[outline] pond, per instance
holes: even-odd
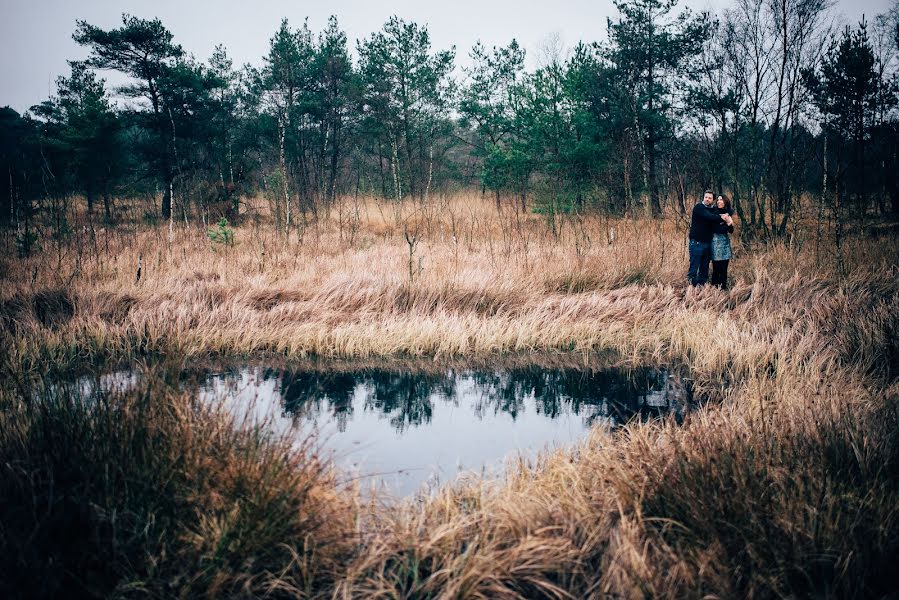
[[[208,403],[221,403],[240,420],[247,420],[301,440],[315,433],[318,448],[337,463],[348,481],[358,478],[362,491],[374,489],[392,496],[406,496],[451,480],[467,471],[500,475],[506,459],[517,457],[532,459],[542,450],[569,445],[583,439],[592,426],[616,428],[630,421],[669,417],[679,420],[694,404],[691,380],[675,369],[555,364],[506,364],[499,366],[440,366],[428,363],[368,364],[345,362],[308,362],[301,365],[275,367],[250,365],[168,371],[180,385]],[[125,370],[81,377],[74,382],[81,395],[89,398],[97,389],[132,388],[140,386],[141,371]]]
[[[670,415],[679,420],[692,403],[690,381],[665,368],[549,368],[533,366],[494,368],[455,368],[415,370],[379,367],[358,368],[345,364],[337,367],[273,368],[254,366],[207,371],[192,381],[201,397],[210,402],[225,402],[233,412],[252,416],[288,433],[292,427],[318,434],[319,444],[350,477],[359,477],[363,489],[375,487],[392,495],[411,495],[428,483],[432,486],[452,480],[465,471],[500,473],[506,458],[517,456],[532,458],[541,450],[570,444],[583,438],[592,425],[617,427],[633,419],[650,419]]]

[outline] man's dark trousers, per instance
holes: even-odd
[[[693,239],[689,239],[689,262],[688,279],[693,286],[703,285],[708,281],[709,273],[709,266],[711,259],[711,242],[703,242]]]

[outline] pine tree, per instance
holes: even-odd
[[[672,122],[677,82],[687,71],[689,61],[700,53],[703,41],[709,30],[709,21],[705,13],[695,16],[687,9],[673,18],[669,17],[677,5],[677,0],[616,0],[615,5],[622,15],[618,20],[608,22],[609,43],[607,57],[615,67],[620,84],[630,91],[631,107],[630,114],[634,129],[638,131],[643,148],[642,166],[645,191],[649,194],[652,214],[659,215],[661,210],[657,168],[660,143],[673,134]]]
[[[164,190],[161,212],[164,219],[171,215],[171,196],[175,175],[175,149],[171,142],[169,118],[161,90],[161,85],[174,61],[183,55],[181,47],[172,42],[173,36],[162,24],[159,19],[146,20],[124,14],[122,18],[122,27],[107,31],[81,20],[73,37],[79,44],[90,47],[91,53],[85,64],[95,68],[116,70],[132,77],[136,82],[121,87],[119,92],[127,97],[147,99],[152,111],[146,126],[155,139],[156,144],[147,146],[156,149],[150,158],[155,165]]]

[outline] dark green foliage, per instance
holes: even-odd
[[[2,107],[0,111],[0,167],[3,171],[0,183],[2,194],[0,198],[0,222],[15,227],[16,235],[15,240],[18,256],[28,256],[38,241],[34,220],[37,209],[35,201],[42,193],[41,177],[42,173],[36,123],[33,119],[23,117],[8,107]]]
[[[73,39],[80,44],[89,46],[92,53],[89,61],[91,65],[100,68],[117,70],[129,75],[139,81],[135,86],[126,89],[135,96],[149,95],[151,101],[155,96],[157,82],[164,77],[167,64],[172,59],[184,55],[181,47],[172,43],[173,36],[162,24],[159,19],[145,20],[125,14],[122,17],[122,27],[118,29],[103,30],[84,21],[79,21]]]
[[[134,82],[120,88],[119,92],[127,97],[149,100],[152,111],[145,121],[146,128],[152,133],[153,143],[144,146],[148,160],[155,168],[160,183],[164,190],[162,213],[164,218],[170,215],[175,172],[174,124],[170,126],[172,108],[168,103],[163,90],[175,60],[183,56],[183,50],[172,42],[173,36],[162,24],[159,19],[145,20],[123,13],[122,27],[106,31],[81,20],[73,38],[79,44],[89,47],[92,52],[86,64],[96,68],[117,70],[133,78]]]
[[[886,80],[878,68],[878,61],[867,31],[867,24],[863,21],[854,29],[846,27],[839,39],[830,47],[818,69],[805,71],[804,76],[813,96],[815,105],[823,117],[825,133],[831,136],[831,170],[835,190],[843,197],[854,191],[856,201],[860,207],[867,205],[867,196],[871,188],[868,175],[876,166],[870,164],[872,158],[868,154],[872,144],[883,144],[883,137],[895,143],[895,122],[892,127],[884,122],[883,115],[888,113],[897,105],[897,80]],[[889,158],[882,146],[877,158]],[[899,199],[894,195],[895,209],[899,209]]]
[[[71,154],[72,187],[83,193],[87,201],[88,211],[92,212],[95,200],[101,196],[104,204],[104,216],[107,222],[112,221],[112,184],[117,176],[121,147],[118,135],[120,125],[106,95],[103,82],[81,62],[71,64],[72,70],[70,78],[60,78],[58,82],[59,95],[57,104],[64,122],[62,140],[69,147]]]
[[[359,43],[358,50],[360,57],[359,70],[362,98],[362,127],[371,140],[367,147],[377,158],[385,195],[398,198],[408,195],[424,198],[430,192],[434,178],[435,164],[446,151],[446,139],[452,128],[449,118],[455,86],[449,77],[454,61],[455,49],[433,52],[427,28],[392,16],[382,29]]]
[[[90,213],[102,198],[105,220],[112,221],[116,195],[161,200],[161,219],[238,222],[242,196],[267,197],[279,234],[301,233],[342,195],[359,193],[423,199],[456,186],[477,186],[523,210],[533,207],[547,214],[596,210],[616,214],[657,214],[666,207],[686,212],[696,195],[710,187],[731,197],[745,237],[787,236],[804,193],[821,198],[831,217],[899,210],[899,180],[895,147],[897,133],[896,24],[896,8],[875,19],[877,36],[870,36],[864,24],[833,41],[825,26],[827,5],[823,0],[738,0],[717,19],[678,8],[676,0],[622,0],[616,3],[619,15],[607,23],[607,42],[564,47],[547,45],[533,70],[525,70],[525,50],[515,41],[489,49],[476,43],[460,83],[453,78],[455,49],[434,50],[427,27],[392,16],[380,30],[357,42],[358,60],[351,57],[346,36],[333,16],[321,33],[281,22],[261,66],[236,68],[221,45],[206,62],[187,55],[160,21],[123,15],[121,27],[105,30],[80,20],[73,38],[91,53],[58,82],[58,93],[22,117],[9,111],[0,117],[0,222],[15,225],[23,254],[47,231],[60,238],[71,234],[66,217],[73,196],[84,196]],[[91,68],[117,70],[131,79],[113,92],[130,102],[115,104]],[[851,214],[832,207],[852,202]]]
[[[710,31],[708,15],[703,13],[695,17],[687,9],[672,19],[669,15],[677,5],[677,0],[619,0],[614,3],[621,14],[621,18],[608,24],[610,43],[604,54],[612,65],[617,83],[627,92],[629,103],[627,114],[631,117],[637,142],[643,145],[642,169],[644,191],[649,193],[652,213],[658,214],[661,208],[658,180],[658,148],[664,141],[674,136],[673,112],[675,108],[674,91],[689,70],[692,59],[701,52],[704,40],[708,38]]]
[[[356,74],[350,61],[345,34],[340,30],[336,18],[332,17],[326,29],[316,38],[305,23],[301,29],[293,30],[285,18],[271,42],[264,68],[254,74],[254,88],[262,113],[263,135],[269,139],[261,142],[275,168],[284,173],[276,221],[289,225],[293,208],[300,208],[305,223],[308,214],[316,214],[319,206],[332,203],[338,193],[347,158],[352,147],[351,142],[357,115],[354,109],[358,96]]]
[[[477,140],[472,153],[483,159],[481,179],[483,185],[495,192],[498,206],[501,192],[516,192],[522,196],[526,193],[528,180],[531,170],[531,161],[525,148],[524,130],[516,120],[516,109],[519,104],[524,75],[524,51],[514,39],[506,48],[494,48],[490,54],[479,42],[469,53],[474,65],[466,71],[470,82],[461,89],[459,100],[460,126],[473,129]]]

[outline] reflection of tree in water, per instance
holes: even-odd
[[[358,388],[364,391],[364,409],[375,411],[389,417],[391,425],[399,431],[431,421],[435,397],[458,404],[459,395],[473,394],[475,416],[480,419],[489,414],[510,414],[514,420],[525,410],[525,402],[533,397],[537,412],[552,419],[566,413],[584,416],[586,423],[592,423],[597,419],[606,419],[615,426],[636,418],[646,419],[674,412],[678,417],[684,400],[689,401],[689,390],[679,378],[669,376],[667,371],[647,368],[630,370],[548,370],[537,368],[522,368],[513,370],[448,372],[434,374],[403,372],[374,369],[355,372],[319,371],[285,371],[278,374],[285,412],[314,419],[326,410],[332,414],[342,432],[353,411],[353,398]],[[267,371],[266,379],[277,372]]]
[[[390,372],[381,370],[373,370],[365,373],[362,379],[369,393],[365,403],[366,410],[378,410],[386,415],[390,415],[390,422],[398,431],[402,431],[409,425],[416,426],[430,421],[433,412],[432,395],[437,394],[451,401],[455,401],[455,379],[445,374],[419,374]]]
[[[399,431],[410,425],[418,425],[429,422],[433,412],[432,395],[437,394],[449,400],[455,399],[455,380],[444,374],[420,374],[393,372],[382,370],[368,370],[356,372],[294,371],[275,372],[267,369],[263,378],[278,377],[285,412],[302,417],[317,418],[326,410],[336,419],[339,431],[345,431],[346,424],[353,411],[353,399],[358,386],[365,390],[364,409],[377,411],[390,417],[391,424]]]
[[[666,370],[638,369],[626,372],[604,371],[596,371],[580,373],[571,372],[562,385],[562,393],[569,398],[572,409],[577,415],[584,411],[587,422],[592,424],[596,419],[603,418],[607,419],[613,424],[623,424],[635,418],[646,419],[664,415],[672,409],[674,398],[664,392],[668,376]]]
[[[481,419],[489,412],[496,414],[501,412],[508,414],[514,419],[524,410],[524,400],[536,386],[540,384],[538,371],[534,369],[533,376],[521,377],[521,371],[489,372],[480,372],[462,373],[461,378],[469,379],[475,383],[477,396],[474,405],[475,414]]]
[[[481,419],[487,412],[510,414],[514,418],[523,410],[525,398],[534,397],[537,412],[553,419],[568,411],[576,415],[584,414],[589,424],[598,418],[608,418],[615,424],[622,424],[637,416],[644,418],[662,415],[673,407],[674,394],[665,393],[668,375],[665,371],[652,369],[638,369],[630,371],[604,370],[547,370],[536,368],[526,368],[503,372],[473,373],[469,375],[482,391],[474,408]]]
[[[353,373],[345,372],[301,371],[285,371],[280,374],[280,388],[284,410],[292,415],[315,417],[320,414],[325,406],[337,422],[339,431],[345,431],[347,422],[353,411],[353,398],[357,383],[357,378]]]

